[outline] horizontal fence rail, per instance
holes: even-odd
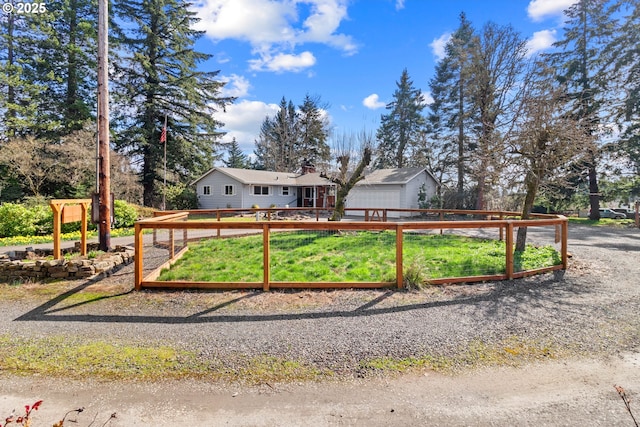
[[[411,274],[414,268],[420,269],[422,236],[447,234],[480,236],[495,241],[504,257],[504,264],[499,271],[467,275],[463,273],[450,277],[437,277],[437,268],[428,272],[431,276],[424,280],[432,284],[505,280],[567,268],[567,243],[568,221],[564,216],[536,215],[534,219],[524,220],[514,219],[517,213],[500,211],[412,210],[393,210],[409,215],[410,222],[398,217],[394,222],[389,222],[389,210],[373,209],[357,209],[369,220],[365,221],[343,221],[337,222],[321,220],[322,209],[269,208],[264,209],[235,210],[231,209],[161,212],[154,218],[138,221],[135,225],[135,289],[150,288],[253,289],[269,290],[276,288],[377,288],[390,287],[401,289],[406,286],[405,274]],[[366,280],[326,280],[310,277],[303,281],[273,279],[284,274],[289,266],[277,264],[275,259],[294,250],[293,240],[302,241],[297,244],[306,249],[308,245],[304,233],[320,236],[348,236],[360,233],[372,233],[368,237],[376,248],[386,252],[384,262],[393,266],[393,274]],[[168,270],[189,251],[190,246],[213,240],[226,243],[220,248],[211,249],[222,262],[223,269],[225,260],[261,257],[261,270],[257,276],[240,280],[159,280],[164,271]],[[514,231],[521,227],[540,231],[544,239],[551,240],[558,247],[559,261],[553,265],[529,269],[521,268],[514,252]],[[238,253],[228,253],[225,249],[229,239],[248,238],[255,239],[258,249],[244,249]],[[307,219],[315,216],[315,220],[281,220],[287,213],[308,211]],[[314,268],[331,261],[330,254],[310,254]],[[301,233],[283,244],[277,240],[287,233]],[[200,266],[205,271],[214,266]],[[480,219],[463,220],[465,216]],[[445,243],[441,250],[448,251]],[[465,260],[471,264],[478,260]]]

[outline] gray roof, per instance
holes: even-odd
[[[374,170],[368,173],[366,173],[364,179],[360,181],[357,185],[367,185],[390,184],[406,184],[420,174],[425,172],[425,168],[419,167],[412,167],[410,168],[380,169]]]
[[[192,183],[195,184],[206,176],[215,171],[222,173],[244,184],[257,185],[303,186],[326,185],[334,185],[331,181],[320,176],[320,173],[311,173],[300,175],[295,173],[266,171],[262,170],[244,169],[220,167],[214,167]]]

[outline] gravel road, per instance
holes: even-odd
[[[636,416],[640,415],[640,230],[592,227],[570,226],[571,267],[565,274],[548,274],[514,281],[448,286],[424,292],[363,291],[309,292],[138,292],[84,304],[65,304],[68,294],[41,301],[0,301],[0,336],[28,337],[61,336],[71,340],[96,340],[159,343],[197,352],[203,357],[237,367],[245,357],[268,355],[297,360],[338,373],[339,380],[316,383],[263,384],[256,386],[199,382],[123,383],[16,377],[0,373],[0,415],[35,398],[48,398],[56,408],[86,406],[102,416],[110,411],[121,414],[108,425],[167,425],[171,424],[260,426],[285,425],[635,425],[612,384],[620,384],[635,398]],[[428,356],[436,360],[451,360],[455,368],[443,374],[427,371],[397,376],[382,376],[360,362],[383,357],[403,358]],[[131,287],[131,267],[126,267],[107,279],[79,287],[99,287],[121,293]],[[506,350],[515,357],[499,367],[479,360],[493,354],[491,349]],[[53,415],[42,408],[42,419]]]

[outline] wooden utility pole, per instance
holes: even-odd
[[[98,179],[99,187],[98,191],[99,201],[99,246],[101,251],[109,251],[111,244],[110,240],[111,220],[110,161],[109,126],[109,103],[108,80],[108,0],[98,0],[98,117]]]

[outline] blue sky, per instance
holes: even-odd
[[[563,11],[577,0],[196,0],[194,8],[201,20],[197,27],[206,33],[196,46],[198,50],[215,55],[200,68],[220,71],[219,77],[227,83],[222,94],[237,97],[237,102],[215,116],[224,123],[225,141],[235,138],[247,154],[251,154],[264,117],[275,113],[283,96],[298,106],[306,94],[321,97],[334,133],[358,133],[364,130],[374,132],[378,127],[381,115],[387,113],[385,106],[391,100],[402,71],[406,68],[416,87],[429,99],[429,83],[449,35],[458,27],[460,13],[464,11],[476,29],[480,29],[488,20],[500,24],[510,24],[526,38],[532,55],[550,49],[553,42],[562,36]]]

